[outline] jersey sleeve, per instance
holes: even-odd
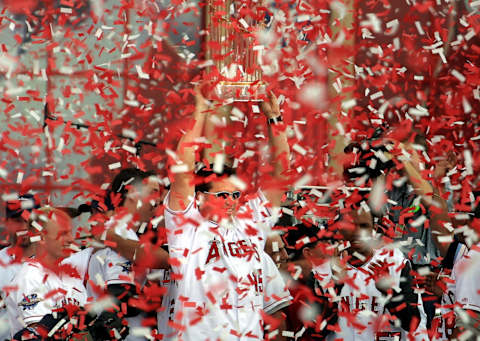
[[[134,279],[134,275],[132,269],[132,262],[117,253],[113,250],[107,248],[107,252],[105,253],[104,268],[103,272],[105,277],[104,280],[106,285],[115,284],[135,284]]]
[[[70,256],[62,261],[62,264],[68,264],[74,267],[81,279],[85,281],[89,265],[90,260],[93,252],[93,248],[88,248],[75,253]]]
[[[164,213],[165,219],[165,225],[167,232],[167,238],[170,252],[176,252],[174,250],[187,248],[192,242],[196,228],[204,219],[202,217],[195,203],[195,198],[190,202],[185,209],[180,211],[172,210],[168,205],[169,199],[171,192],[168,192],[164,201],[165,209]]]
[[[280,273],[275,264],[268,254],[263,251],[263,259],[262,263],[264,287],[263,310],[268,314],[272,314],[291,304],[292,298]]]
[[[23,267],[17,275],[14,283],[18,285],[18,289],[13,295],[13,301],[19,317],[27,326],[31,324],[39,322],[43,316],[51,313],[55,306],[54,302],[51,298],[46,298],[51,290],[49,287],[49,281],[47,276],[45,279],[45,273],[39,268],[34,265]]]

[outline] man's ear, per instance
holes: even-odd
[[[304,249],[303,247],[302,253],[304,257],[304,258],[309,259],[313,258],[312,257],[312,251],[309,247],[305,247]]]
[[[205,199],[205,195],[203,193],[199,192],[197,192],[196,197],[196,203],[197,207],[202,205],[204,203]]]

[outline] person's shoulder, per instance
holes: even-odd
[[[87,259],[93,254],[94,248],[90,247],[79,251],[72,254],[68,257],[63,260],[62,263],[66,263],[70,264],[75,265],[82,261],[82,260]]]
[[[74,253],[62,261],[62,264],[66,265],[70,265],[76,269],[82,277],[84,276],[88,268],[88,266],[94,250],[94,249],[90,247]]]
[[[33,260],[27,260],[21,264],[14,276],[13,275],[12,283],[20,285],[27,285],[30,283],[40,283],[47,277],[47,272],[43,266],[37,261]]]
[[[0,251],[0,271],[9,267],[13,261],[14,260],[12,256],[9,253],[10,247],[6,247],[1,250]]]
[[[196,214],[197,211],[198,213],[198,208],[196,202],[196,198],[197,196],[195,192],[193,196],[188,198],[190,201],[186,204],[185,209],[181,210],[176,210],[170,207],[169,203],[169,199],[171,195],[171,191],[169,191],[165,197],[164,202],[164,209],[165,207],[164,213],[166,217],[171,216],[183,215]]]
[[[8,255],[8,250],[12,247],[8,246],[3,248],[0,251],[0,260],[4,260],[10,258],[9,253]]]
[[[476,255],[480,254],[480,242],[471,246],[468,250],[467,254],[470,255]]]

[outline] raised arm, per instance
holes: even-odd
[[[193,198],[194,192],[194,176],[195,154],[195,140],[202,136],[205,123],[207,104],[198,86],[195,91],[195,99],[196,105],[191,124],[189,128],[180,140],[176,151],[177,163],[171,167],[172,181],[168,203],[169,208],[175,211],[184,210]]]
[[[150,245],[145,246],[140,242],[124,238],[116,233],[115,233],[114,229],[109,229],[106,238],[109,242],[109,246],[121,255],[134,263],[141,264],[144,268],[163,269],[168,269],[170,266],[168,262],[169,258],[168,252],[161,248],[157,248]]]
[[[265,188],[265,195],[270,202],[275,208],[280,206],[282,197],[287,189],[286,186],[287,176],[285,172],[289,170],[290,150],[286,134],[286,127],[283,123],[283,119],[280,110],[276,96],[272,92],[269,95],[268,101],[262,102],[262,110],[267,119],[269,138],[269,145],[271,153],[270,161],[273,167],[272,175],[274,182]]]
[[[430,209],[430,224],[432,231],[432,236],[435,243],[439,250],[442,257],[444,257],[447,253],[450,242],[448,242],[448,236],[452,236],[452,232],[446,228],[446,224],[451,222],[448,212],[447,202],[441,195],[441,191],[425,179],[424,179],[411,160],[402,160],[404,169],[409,181],[413,187],[417,195],[421,197],[422,204]],[[416,153],[415,151],[411,151],[412,153]]]

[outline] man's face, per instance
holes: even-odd
[[[65,213],[56,211],[51,214],[49,214],[50,218],[45,226],[44,244],[46,249],[46,253],[55,259],[61,259],[69,256],[72,252],[71,245],[74,242],[72,233],[71,220]]]
[[[240,190],[227,178],[222,178],[213,182],[208,192],[199,193],[199,196],[201,203],[200,209],[204,217],[218,222],[222,219],[231,217],[236,215],[238,208],[239,208],[240,198],[233,198],[232,193]]]
[[[142,184],[135,185],[130,188],[125,206],[129,209],[130,213],[138,214],[139,222],[149,222],[155,214],[155,209],[160,203],[161,198],[160,193],[160,186],[157,177],[150,177],[143,180]]]
[[[267,238],[265,247],[265,251],[273,260],[278,267],[282,266],[284,264],[288,261],[288,255],[286,250],[285,245],[280,235],[274,234]]]
[[[354,211],[344,215],[341,222],[340,228],[340,232],[343,236],[344,240],[350,242],[351,246],[347,251],[350,253],[357,252],[361,254],[366,254],[371,250],[376,240],[374,237],[374,230],[372,214],[361,209],[358,211]]]

